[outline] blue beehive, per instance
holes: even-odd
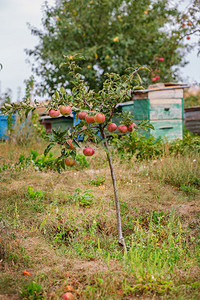
[[[8,126],[8,117],[0,114],[0,139],[8,139],[8,136],[5,134],[7,134]],[[14,115],[12,117],[13,123],[15,120],[16,119]]]

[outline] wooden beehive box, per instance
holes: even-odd
[[[195,106],[197,107],[189,107],[184,109],[185,113],[184,114],[184,118],[186,129],[192,132],[192,133],[200,135],[200,106]]]
[[[183,96],[185,85],[181,84],[171,83],[160,83],[151,86],[146,90],[135,91],[133,96],[134,118],[135,122],[139,122],[143,120],[147,120],[153,125],[155,130],[150,129],[146,135],[149,136],[150,134],[156,137],[156,138],[160,137],[164,138],[165,136],[168,140],[172,140],[178,138],[183,139],[184,115]]]

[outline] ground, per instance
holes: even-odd
[[[198,299],[200,290],[199,275],[199,253],[200,195],[199,190],[186,185],[178,186],[177,182],[199,175],[200,155],[194,154],[178,157],[165,157],[151,161],[138,161],[133,158],[128,162],[122,162],[114,154],[114,164],[121,207],[123,231],[127,247],[127,254],[118,244],[115,204],[109,167],[103,150],[97,147],[95,157],[89,158],[89,167],[68,169],[60,174],[51,170],[39,171],[31,165],[17,168],[20,154],[28,156],[32,147],[42,154],[43,145],[20,146],[10,143],[0,143],[0,180],[1,184],[0,197],[0,273],[0,299],[61,299],[63,294],[68,291],[72,293],[76,299]]]

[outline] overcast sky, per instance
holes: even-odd
[[[31,74],[31,67],[26,61],[27,57],[24,50],[25,48],[32,49],[37,45],[38,41],[37,37],[33,36],[27,26],[27,22],[34,26],[41,29],[42,7],[44,0],[0,0],[0,62],[3,66],[3,70],[0,73],[1,92],[5,92],[7,88],[11,88],[13,92],[12,100],[15,101],[17,98],[17,91],[20,86],[22,90],[21,96],[23,96],[25,88],[24,80],[29,78]],[[185,58],[190,62],[187,66],[181,70],[185,82],[195,83],[200,83],[200,60],[197,56],[197,50],[195,49]],[[198,38],[191,37],[190,42],[191,43],[195,42]],[[55,0],[48,0],[49,5],[54,5]],[[189,0],[185,0],[186,5]]]

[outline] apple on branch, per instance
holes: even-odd
[[[81,120],[85,119],[86,115],[87,117],[87,112],[83,111],[82,111],[78,113],[78,118]]]
[[[97,113],[94,117],[96,123],[99,124],[103,123],[105,120],[105,115],[101,113]]]
[[[93,148],[91,147],[85,147],[83,150],[83,154],[86,156],[92,156],[95,152]]]
[[[110,123],[107,127],[107,128],[109,132],[113,132],[117,129],[117,125],[114,123]]]
[[[76,163],[76,159],[75,161],[72,157],[68,157],[65,159],[65,163],[66,165],[71,167],[72,166]]]
[[[128,126],[127,130],[130,132],[132,132],[133,128],[137,128],[137,125],[134,123],[132,123],[132,124]]]
[[[60,108],[60,112],[63,116],[67,116],[71,114],[72,113],[72,109],[68,104],[67,106],[61,105]]]
[[[59,116],[60,114],[60,110],[58,110],[50,109],[49,112],[49,116],[53,118],[55,118]]]
[[[121,126],[118,126],[118,131],[121,133],[125,134],[127,131],[127,126],[123,125],[119,125]]]
[[[85,120],[88,124],[96,123],[95,122],[94,116],[92,116],[86,115]]]

